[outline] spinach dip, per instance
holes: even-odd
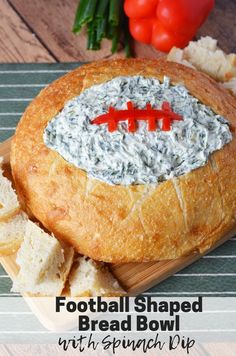
[[[216,114],[208,107],[204,105],[191,95],[183,85],[171,85],[169,78],[165,78],[163,84],[153,78],[147,78],[140,76],[131,76],[129,77],[117,77],[105,83],[88,88],[78,96],[67,102],[62,111],[49,122],[44,132],[44,141],[47,147],[56,151],[67,161],[87,172],[89,176],[100,180],[112,185],[149,184],[161,182],[168,179],[182,175],[206,164],[210,154],[220,149],[233,139],[227,121],[222,117]],[[151,104],[153,108],[159,109],[164,101],[168,101],[173,111],[183,116],[183,121],[172,121],[171,131],[162,131],[160,121],[157,122],[157,130],[153,132],[148,131],[147,121],[137,121],[137,131],[131,134],[127,129],[127,122],[120,122],[117,131],[110,133],[106,124],[94,125],[90,122],[100,115],[108,112],[110,105],[116,109],[124,110],[128,101],[132,101],[136,108],[145,108],[147,103]]]

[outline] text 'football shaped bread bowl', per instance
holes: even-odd
[[[111,262],[136,262],[176,258],[197,251],[203,252],[235,226],[236,208],[236,142],[235,138],[236,118],[236,99],[207,76],[184,66],[160,60],[119,59],[88,64],[69,73],[45,88],[29,106],[18,125],[11,149],[11,165],[17,191],[21,201],[46,228],[57,236],[75,247],[77,251],[96,260]],[[127,119],[113,119],[127,114]]]

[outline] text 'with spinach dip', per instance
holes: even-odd
[[[183,85],[171,85],[169,78],[165,77],[163,84],[154,78],[148,78],[140,76],[117,77],[105,83],[88,88],[78,96],[67,102],[62,111],[49,122],[44,132],[44,141],[47,147],[56,151],[68,162],[85,171],[89,176],[113,185],[148,184],[159,183],[171,178],[180,176],[206,164],[211,153],[221,148],[233,139],[226,119],[214,113],[212,109],[201,103],[187,91]],[[116,110],[125,110],[130,100],[138,109],[145,109],[148,102],[154,108],[159,109],[164,102],[170,103],[172,110],[183,117],[183,121],[172,121],[170,131],[162,131],[160,127],[153,131],[148,131],[146,121],[137,121],[137,131],[130,133],[127,129],[127,122],[119,122],[117,130],[112,133],[108,131],[107,124],[99,125],[93,125],[92,120],[102,114],[106,114],[111,106]]]

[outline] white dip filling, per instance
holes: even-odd
[[[196,98],[189,94],[186,88],[181,85],[172,86],[169,79],[165,78],[164,83],[160,83],[157,79],[138,76],[131,77],[117,77],[105,83],[88,88],[78,96],[67,102],[62,111],[48,123],[44,133],[44,140],[46,145],[60,154],[64,159],[85,171],[90,176],[114,185],[147,184],[161,182],[170,178],[182,175],[206,164],[210,154],[219,149],[232,140],[232,136],[227,121],[222,117],[216,114],[208,107],[200,103]],[[126,109],[127,101],[132,101],[137,108],[144,108],[148,102],[155,108],[159,109],[164,101],[168,101],[171,105],[173,111],[183,116],[183,121],[172,121],[171,131],[163,131],[157,126],[157,130],[153,132],[148,131],[146,121],[138,121],[136,133],[127,132],[127,122],[120,123],[117,131],[110,133],[106,124],[92,126],[91,121],[101,114],[107,113],[110,105],[117,109]]]

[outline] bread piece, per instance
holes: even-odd
[[[73,262],[74,252],[73,248],[65,248],[64,253],[65,261],[57,271],[56,275],[50,273],[49,271],[45,273],[44,278],[38,283],[31,283],[27,280],[27,276],[20,272],[18,276],[14,280],[12,291],[15,292],[19,292],[24,294],[26,293],[33,296],[35,295],[44,296],[60,296],[63,290],[69,273]]]
[[[110,296],[120,296],[125,294],[125,292],[120,286],[118,282],[109,271],[107,267],[92,260],[88,258],[84,257],[79,257],[77,262],[78,266],[73,269],[69,278],[70,290],[72,297],[81,297]]]
[[[6,221],[18,213],[20,209],[19,203],[15,192],[12,187],[11,183],[7,178],[3,176],[3,172],[2,167],[3,159],[4,158],[0,157],[0,222],[2,221]]]
[[[33,295],[55,296],[60,295],[63,289],[73,261],[74,254],[73,249],[67,247],[63,249],[58,240],[54,237],[46,233],[39,227],[29,220],[28,220],[24,241],[17,255],[17,259],[16,261],[20,268],[19,274],[14,281],[13,290],[23,293],[29,293]]]
[[[6,222],[0,222],[0,256],[9,255],[10,255],[16,252],[19,248],[24,238],[25,231],[27,222],[27,218],[25,214],[24,213],[20,213]]]
[[[190,43],[197,43],[198,45],[199,46],[208,50],[212,52],[214,52],[218,49],[217,44],[217,40],[209,36],[204,36],[206,37],[202,37],[197,41],[193,41]]]
[[[174,47],[170,52],[167,58],[169,61],[173,61],[179,63],[189,66],[189,64],[213,77],[215,79],[221,81],[227,81],[236,75],[236,55],[232,54],[226,55],[222,50],[217,47],[217,40],[216,40],[208,36],[207,37],[203,37],[199,40],[190,42],[188,46],[182,50]]]
[[[230,93],[208,76],[185,66],[162,59],[157,60],[129,59],[117,59],[112,61],[104,61],[88,64],[69,73],[44,89],[34,101],[30,104],[18,126],[13,140],[11,152],[11,165],[18,193],[32,212],[45,227],[59,238],[73,245],[78,252],[95,260],[117,263],[150,261],[176,258],[194,251],[204,251],[236,226],[236,141],[235,137],[236,127],[236,100]],[[169,77],[172,83],[183,83],[191,94],[229,121],[233,138],[231,142],[213,154],[206,165],[174,180],[171,179],[158,185],[112,186],[94,179],[90,179],[84,171],[68,163],[56,152],[46,147],[43,140],[43,132],[48,123],[63,107],[68,100],[80,94],[81,91],[95,84],[103,83],[117,76],[131,76],[136,74],[163,80],[164,75]]]
[[[184,58],[184,51],[181,49],[174,47],[173,47],[169,53],[167,57],[168,61],[169,61],[185,65],[186,66],[194,69],[195,68],[190,62],[185,59]]]
[[[230,81],[223,83],[223,85],[224,87],[229,90],[236,96],[236,77],[232,78]]]

